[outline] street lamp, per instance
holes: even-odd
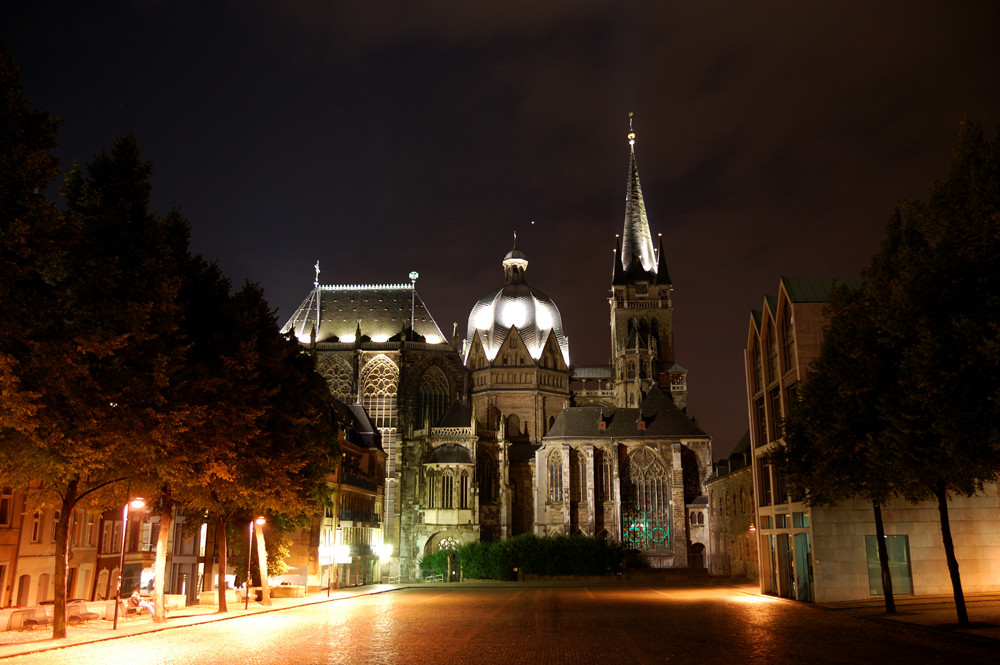
[[[138,497],[125,504],[123,508],[123,521],[121,547],[117,583],[115,606],[113,625],[113,630],[117,629],[118,616],[121,599],[121,588],[123,577],[124,560],[128,517],[130,508],[138,510],[145,507],[145,501],[140,497]]]
[[[249,596],[251,585],[251,559],[254,530],[254,524],[261,525],[266,524],[266,519],[262,516],[258,516],[256,519],[251,521],[249,525],[248,556],[248,561],[245,598],[245,609],[248,609]]]
[[[376,555],[379,560],[379,583],[382,583],[382,569],[384,568],[384,564],[391,558],[393,550],[393,545],[390,543],[383,543],[377,546],[376,551]]]
[[[419,275],[417,271],[412,271],[408,274],[411,281],[411,322],[410,334],[415,338],[413,330],[415,323],[415,281],[418,279]]]

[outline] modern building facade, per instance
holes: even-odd
[[[813,358],[818,355],[826,319],[824,307],[834,283],[858,284],[857,279],[797,278],[781,277],[776,296],[766,296],[761,310],[751,312],[745,356],[748,412],[750,427],[761,591],[804,601],[827,602],[867,598],[882,595],[872,504],[856,498],[830,507],[809,507],[802,492],[790,492],[778,470],[768,462],[767,455],[781,441],[781,423]],[[947,594],[952,593],[935,502],[908,503],[895,498],[882,508],[895,594]],[[949,512],[953,537],[966,592],[1000,590],[1000,518],[996,483],[974,497],[953,496]]]

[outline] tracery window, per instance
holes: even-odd
[[[321,354],[317,360],[317,370],[327,381],[331,395],[338,400],[347,404],[353,404],[357,398],[357,394],[354,385],[352,369],[345,359],[329,354]]]
[[[548,502],[559,502],[563,501],[562,460],[561,450],[554,450],[549,454],[547,463],[548,477]]]
[[[395,472],[397,411],[397,395],[399,370],[389,357],[381,354],[374,357],[364,368],[361,379],[361,402],[381,434],[383,445],[389,457],[389,475]]]
[[[670,489],[667,468],[659,456],[647,448],[640,448],[629,454],[623,471],[622,524],[623,538],[630,548],[650,550],[670,549],[669,511]]]
[[[636,366],[634,360],[628,360],[627,379],[636,379]]]
[[[415,427],[423,429],[426,419],[430,422],[431,426],[436,426],[446,411],[448,406],[449,386],[448,381],[441,369],[437,367],[430,367],[421,377],[418,392]]]

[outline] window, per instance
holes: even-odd
[[[454,491],[453,487],[454,483],[454,473],[450,470],[443,472],[442,479],[442,489],[441,491],[442,507],[448,509],[453,508],[453,501]]]
[[[3,487],[0,491],[0,527],[11,527],[13,520],[13,492],[11,487]]]
[[[647,448],[640,448],[629,455],[623,472],[622,523],[623,540],[630,548],[650,550],[670,549],[669,512],[670,490],[667,467],[657,455]]]
[[[448,406],[449,385],[447,379],[441,369],[437,367],[431,367],[421,376],[418,395],[415,427],[419,429],[424,427],[425,422],[429,422],[432,427],[437,425],[446,411]]]
[[[767,379],[769,383],[776,381],[779,377],[778,370],[778,356],[777,335],[772,322],[767,331],[767,360],[768,374]]]
[[[580,501],[585,500],[586,496],[585,488],[586,486],[586,463],[583,454],[576,450],[570,450],[570,463],[572,472],[570,482],[570,497],[571,501]]]
[[[395,437],[397,410],[397,391],[399,374],[397,366],[387,356],[380,354],[373,359],[365,366],[361,380],[361,402],[367,412],[383,437],[383,446],[389,456],[389,473],[394,473],[396,454]]]
[[[781,319],[782,349],[782,363],[784,372],[790,371],[795,366],[795,355],[793,321],[790,310],[790,303],[786,302],[783,311]]]
[[[497,463],[492,450],[482,445],[477,452],[477,472],[481,504],[493,504],[496,500],[498,481]]]
[[[754,338],[751,343],[752,368],[752,387],[754,394],[763,389],[763,375],[761,351],[758,340]]]
[[[112,546],[112,524],[109,522],[104,522],[103,527],[101,550],[102,553],[110,553],[113,551]]]
[[[768,442],[767,431],[767,426],[766,411],[763,396],[754,401],[754,417],[755,447],[760,447],[764,445]]]
[[[594,451],[595,494],[595,501],[608,501],[612,500],[612,479],[610,457],[609,452],[599,449]]]
[[[459,497],[459,509],[469,509],[469,490],[470,480],[468,471],[462,471],[460,480]]]
[[[548,502],[561,502],[563,498],[562,465],[562,460],[561,451],[557,450],[553,450],[549,455],[547,464],[548,476]]]
[[[889,569],[894,593],[909,595],[913,595],[912,575],[911,570],[907,535],[885,535],[885,542],[889,563]],[[883,589],[881,575],[881,569],[876,536],[866,535],[865,539],[870,589],[871,596],[883,596]]]
[[[427,508],[433,508],[437,507],[437,497],[438,495],[437,480],[436,472],[430,471],[427,474]]]
[[[40,512],[36,511],[33,513],[31,542],[36,543],[41,541],[41,516]]]
[[[61,518],[61,511],[56,509],[53,513],[53,521],[52,532],[51,536],[52,542],[55,542],[57,538],[58,524]]]
[[[780,422],[782,418],[782,414],[780,398],[780,388],[776,387],[768,392],[769,427],[768,432],[771,438],[770,440],[778,440],[782,435]]]

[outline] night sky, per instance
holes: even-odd
[[[511,246],[513,231],[530,262],[527,282],[549,295],[561,310],[574,365],[607,364],[610,354],[608,303],[614,237],[623,226],[629,112],[634,112],[640,175],[652,232],[662,234],[674,290],[676,360],[689,370],[689,411],[715,439],[715,457],[725,456],[747,427],[742,358],[751,310],[777,289],[778,277],[857,275],[874,251],[897,199],[922,197],[930,183],[943,177],[963,115],[982,122],[991,136],[1000,119],[1000,3],[933,0],[804,2],[615,2],[560,0],[341,2],[319,0],[70,2],[15,0],[0,8],[0,37],[20,65],[27,98],[63,119],[58,154],[64,166],[87,160],[131,130],[154,167],[154,211],[177,204],[192,226],[194,249],[217,262],[238,287],[246,278],[261,283],[282,324],[311,290],[317,258],[323,284],[406,282],[410,270],[420,271],[417,290],[447,336],[456,321],[462,336],[475,299],[502,283],[501,259]]]

